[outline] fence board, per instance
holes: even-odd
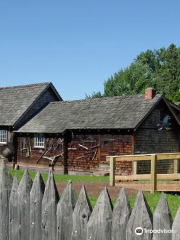
[[[126,229],[129,218],[131,213],[130,206],[128,199],[128,198],[124,189],[122,189],[116,201],[116,203],[113,211],[112,220],[112,234],[111,239],[114,240],[125,240],[126,238]]]
[[[172,227],[173,232],[172,235],[172,240],[179,240],[180,238],[180,206],[178,210],[178,211],[174,220]]]
[[[92,211],[92,209],[91,205],[87,196],[86,190],[84,186],[82,186],[82,188],[80,192],[79,197],[74,210],[73,215],[73,223],[72,236],[72,240],[82,240],[87,239],[87,224]]]
[[[155,210],[153,217],[153,226],[155,230],[171,230],[172,224],[172,218],[170,210],[168,204],[166,200],[165,195],[166,194],[162,193],[161,197]],[[154,233],[153,236],[153,240],[171,240],[172,238],[172,234],[170,233]]]
[[[73,212],[76,202],[76,195],[71,181],[69,181],[66,187],[58,204],[57,209],[57,239],[68,240],[72,239],[71,238],[72,230],[72,224],[73,226],[72,220],[72,216]]]
[[[16,176],[13,180],[3,162],[0,171],[0,240],[91,240],[150,240],[153,236],[153,240],[180,240],[180,207],[172,224],[172,218],[170,210],[164,194],[162,194],[153,216],[153,229],[159,232],[152,234],[152,216],[142,192],[138,193],[134,207],[130,216],[130,210],[128,198],[123,188],[118,196],[113,212],[110,198],[106,187],[100,194],[92,213],[92,209],[87,196],[86,190],[83,185],[77,203],[74,189],[71,182],[68,183],[62,195],[61,199],[58,204],[59,198],[52,171],[50,170],[44,193],[44,183],[39,172],[37,174],[32,187],[32,181],[27,171],[25,171],[22,179],[19,185]],[[142,228],[143,232],[138,232],[136,228]],[[171,229],[174,233],[168,233]]]
[[[34,180],[30,194],[30,240],[33,240],[42,239],[41,228],[41,219],[42,207],[42,203],[43,195],[45,187],[43,180],[39,172],[38,172]]]
[[[9,173],[6,166],[4,161],[3,160],[1,165],[0,172],[0,239],[4,240],[8,240],[9,238],[9,206],[10,194],[12,186],[12,177]]]
[[[9,240],[18,240],[18,230],[19,226],[18,217],[18,195],[17,191],[18,187],[18,181],[16,176],[14,176],[13,181],[12,190],[11,190],[9,206]]]
[[[18,240],[29,240],[30,232],[30,193],[32,185],[32,181],[27,170],[26,169],[18,187],[18,219],[19,223],[18,236]]]
[[[145,228],[147,230],[152,230],[151,212],[150,211],[143,194],[140,190],[137,195],[135,204],[131,214],[130,218],[128,222],[127,229],[127,235],[126,239],[129,240],[149,240],[152,238],[152,234],[148,233],[145,232]],[[141,235],[137,235],[138,233],[138,229],[140,229],[142,234]]]
[[[57,204],[59,200],[59,196],[57,190],[54,179],[52,169],[49,172],[48,178],[42,202],[42,239],[45,240],[56,240],[56,233],[57,219],[56,214],[57,208]]]
[[[111,235],[112,215],[112,205],[107,189],[105,188],[100,194],[89,220],[88,225],[88,239],[93,240],[109,240],[111,239]]]

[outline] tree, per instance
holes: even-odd
[[[100,91],[96,92],[93,92],[92,95],[89,95],[85,94],[85,97],[86,99],[91,98],[99,98],[103,97],[103,96]]]
[[[120,70],[104,82],[104,93],[99,92],[95,93],[87,97],[97,97],[112,96],[129,95],[134,94],[143,93],[147,87],[154,87],[158,92],[163,94],[169,99],[173,101],[180,101],[180,48],[177,48],[175,44],[171,44],[167,49],[163,48],[156,50],[148,50],[139,54],[129,67]]]

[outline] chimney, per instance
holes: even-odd
[[[153,88],[147,88],[145,91],[145,99],[149,100],[153,99],[156,95],[156,90]]]

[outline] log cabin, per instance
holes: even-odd
[[[13,152],[14,161],[17,161],[16,156],[17,158],[16,150],[17,152],[17,139],[14,131],[18,129],[22,126],[46,106],[49,102],[54,101],[61,101],[62,99],[55,88],[52,83],[40,83],[38,84],[34,84],[19,86],[8,87],[0,88],[0,157],[2,157],[2,153],[6,147]]]
[[[163,95],[159,94],[152,88],[147,88],[144,94],[128,96],[121,96],[96,99],[90,99],[70,101],[51,102],[44,108],[38,114],[16,131],[17,139],[17,163],[30,164],[38,164],[44,166],[49,166],[49,163],[56,167],[63,167],[66,174],[70,170],[95,172],[101,165],[106,163],[105,161],[107,155],[141,154],[152,153],[179,152],[180,122],[179,113],[180,115],[180,108],[166,99]],[[133,165],[129,162],[116,163],[116,170],[120,173],[131,173],[133,170]],[[158,173],[171,173],[173,170],[173,161],[165,162],[161,161],[158,165]],[[138,164],[138,173],[148,173],[150,170],[150,164],[146,162],[142,162]]]

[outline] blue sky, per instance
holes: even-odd
[[[103,91],[103,82],[120,69],[128,66],[140,52],[150,49],[157,49],[161,47],[168,47],[172,42],[179,46],[180,36],[179,23],[180,25],[180,0],[153,0],[149,1],[141,0],[128,0],[124,1],[120,0],[75,0],[68,0],[64,1],[60,0],[33,0],[29,1],[19,0],[0,0],[0,87],[7,86],[51,81],[57,89],[64,100],[81,99],[85,97],[85,93],[90,94],[99,90]]]

